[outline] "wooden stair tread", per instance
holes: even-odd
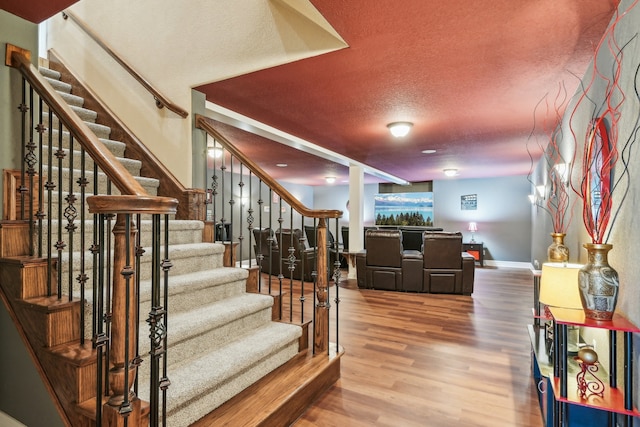
[[[310,350],[302,352],[293,359],[281,366],[222,405],[211,413],[194,423],[191,427],[203,427],[223,425],[264,426],[283,425],[289,425],[299,417],[316,399],[336,382],[340,376],[340,359],[344,352],[342,348],[335,352],[335,345],[330,354],[313,355]]]
[[[86,341],[83,345],[78,341],[76,342],[59,345],[48,349],[51,354],[56,357],[62,358],[71,363],[78,366],[83,366],[88,364],[95,363],[97,353],[90,341]]]
[[[69,307],[80,303],[81,299],[75,298],[69,301],[68,297],[60,298],[54,295],[52,296],[48,296],[34,297],[22,300],[17,300],[18,303],[39,311],[48,312],[52,312],[65,309]]]

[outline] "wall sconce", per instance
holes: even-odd
[[[209,157],[214,158],[219,158],[222,156],[223,152],[221,148],[213,147],[209,147],[207,151]]]
[[[410,131],[414,123],[408,122],[394,122],[387,125],[389,130],[394,137],[399,138],[406,136]]]
[[[444,169],[443,171],[446,176],[451,177],[458,175],[458,170],[453,168],[449,168],[451,169]]]
[[[562,182],[566,185],[568,184],[569,178],[570,167],[570,163],[559,163],[555,165],[554,164],[554,168],[557,173],[560,177]]]
[[[475,243],[474,234],[478,230],[476,222],[469,222],[468,227],[468,231],[472,232],[471,233],[471,238],[470,243]]]

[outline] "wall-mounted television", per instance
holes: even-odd
[[[374,216],[376,225],[424,226],[433,226],[434,222],[433,199],[433,192],[416,192],[414,193],[388,193],[376,194],[374,200]]]

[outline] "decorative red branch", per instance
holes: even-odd
[[[621,14],[616,13],[615,18],[603,36],[595,51],[590,83],[582,86],[583,90],[570,116],[569,126],[576,145],[573,164],[578,153],[577,146],[578,139],[572,125],[576,113],[586,99],[593,103],[593,115],[586,132],[582,160],[582,177],[578,187],[572,186],[573,191],[583,200],[583,222],[593,243],[606,243],[606,230],[610,225],[613,192],[612,181],[614,168],[618,160],[618,123],[620,119],[620,109],[626,98],[620,84],[623,50],[634,37],[621,47],[615,39],[615,30],[620,21],[640,0],[636,0]],[[604,49],[604,43],[614,59],[610,73],[605,74],[598,66],[598,53]],[[596,80],[604,82],[604,100],[599,106],[589,98],[589,93]]]

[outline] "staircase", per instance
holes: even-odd
[[[299,415],[313,399],[332,384],[339,377],[339,357],[321,362],[306,349],[308,330],[298,325],[273,321],[273,296],[247,292],[247,269],[223,266],[225,245],[218,243],[203,242],[203,221],[172,219],[169,223],[169,258],[172,264],[167,308],[169,312],[167,363],[168,381],[166,413],[168,427],[191,426],[203,417],[213,424],[226,418],[223,425],[271,425],[276,420],[286,426]],[[3,297],[22,333],[29,342],[34,358],[43,370],[47,385],[57,395],[56,403],[73,426],[94,425],[96,416],[95,373],[98,354],[91,344],[93,290],[91,277],[84,284],[84,304],[78,298],[80,285],[74,279],[71,291],[74,298],[47,297],[47,276],[78,277],[81,273],[78,257],[64,254],[54,261],[51,272],[45,259],[27,256],[27,223],[23,221],[1,221],[0,226],[0,283]],[[125,143],[110,139],[111,129],[95,122],[98,114],[83,107],[84,99],[73,94],[73,86],[60,80],[60,73],[43,67],[40,72],[77,114],[150,195],[158,194],[158,180],[140,176],[141,161],[125,158]],[[138,371],[137,395],[142,399],[141,425],[146,425],[149,411],[144,402],[149,400],[149,329],[146,312],[141,312],[139,324],[142,362]],[[68,132],[62,132],[62,147],[66,154],[61,168],[53,167],[46,179],[56,182],[59,178],[76,181],[80,174],[69,159],[81,157],[72,147]],[[138,227],[145,253],[150,253],[152,222],[143,215]],[[139,301],[142,307],[151,307],[151,277],[141,276]],[[65,224],[65,218],[59,218],[57,203],[64,198],[54,193],[52,199],[52,234]],[[54,147],[44,147],[43,157],[58,150],[58,126],[55,119],[50,125]],[[234,405],[263,415],[252,415],[250,422],[234,417]],[[91,242],[81,242],[79,232],[66,243],[77,249],[90,247]],[[76,327],[82,311],[84,315],[85,344],[80,344],[80,329]],[[96,181],[100,194],[108,191],[106,176],[98,176]],[[87,163],[88,195],[93,193],[92,164]],[[93,257],[86,248],[84,270],[90,270]],[[280,382],[281,391],[262,394],[274,382]],[[85,235],[92,236],[93,221],[86,220]],[[296,389],[305,390],[306,398],[296,397]],[[63,295],[68,295],[66,282],[62,285]],[[91,218],[86,205],[82,202],[87,218]],[[152,261],[142,256],[143,263]],[[42,236],[49,232],[44,226]],[[151,269],[141,268],[143,274]],[[287,370],[296,374],[287,376]]]

